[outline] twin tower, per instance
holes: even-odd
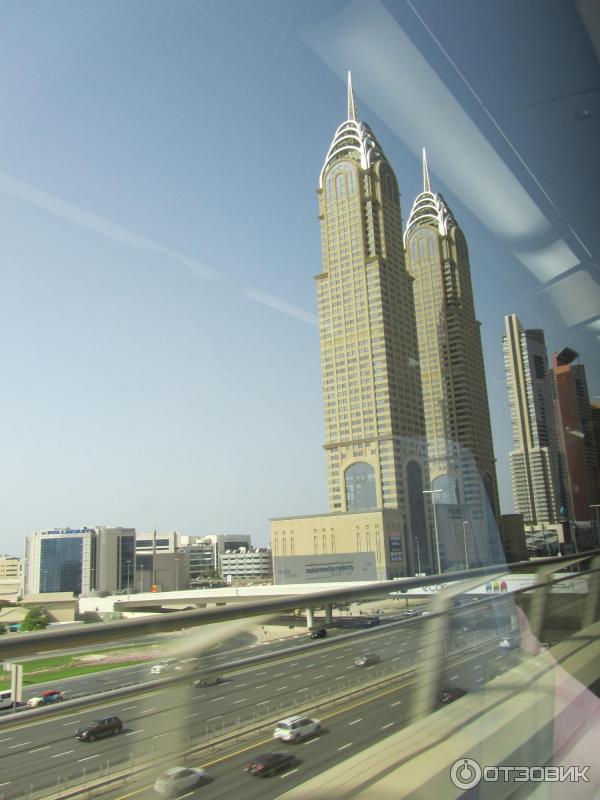
[[[317,282],[328,485],[329,514],[272,521],[274,562],[300,556],[321,556],[324,577],[341,578],[325,566],[354,561],[353,579],[366,577],[366,560],[350,557],[371,554],[377,579],[383,579],[498,560],[498,506],[495,466],[479,324],[475,316],[467,243],[443,197],[431,190],[426,157],[423,153],[423,191],[416,199],[404,232],[397,179],[371,128],[359,119],[349,74],[347,118],[336,131],[320,175],[318,190],[323,264]]]

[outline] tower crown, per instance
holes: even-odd
[[[368,125],[358,119],[357,108],[352,86],[351,72],[348,72],[348,81],[347,120],[338,127],[328,151],[320,175],[319,188],[323,188],[323,178],[326,170],[337,160],[344,157],[349,157],[359,162],[362,169],[367,169],[377,161],[386,158],[375,136]]]
[[[432,192],[426,152],[423,147],[423,190],[415,200],[410,213],[405,234],[405,240],[412,227],[423,225],[437,225],[440,235],[444,236],[448,234],[451,228],[456,227],[457,224],[449,207],[441,194]]]

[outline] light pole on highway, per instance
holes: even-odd
[[[419,576],[421,573],[421,569],[420,550],[419,543],[417,535],[416,537],[415,535],[414,540],[416,544],[417,553],[418,571]]]
[[[471,523],[468,521],[463,521],[463,538],[464,542],[465,560],[465,569],[469,571],[468,554],[467,550],[466,531],[466,526]]]
[[[427,494],[432,496],[431,499],[433,507],[435,540],[438,574],[442,574],[441,565],[439,547],[439,542],[437,522],[436,507],[434,500],[433,495],[437,493],[440,493],[444,490],[440,489],[435,490],[422,490],[422,494]]]

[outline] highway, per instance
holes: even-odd
[[[0,796],[5,800],[21,798],[40,786],[56,787],[59,781],[79,777],[84,781],[101,768],[108,774],[149,754],[154,756],[159,772],[182,761],[173,753],[186,751],[189,741],[208,741],[225,728],[246,725],[266,714],[282,718],[322,694],[354,690],[349,682],[390,678],[421,658],[422,628],[413,622],[405,625],[382,625],[355,639],[336,641],[334,637],[314,642],[310,650],[277,659],[276,651],[269,662],[248,666],[227,674],[227,683],[193,690],[191,684],[141,691],[140,695],[81,709],[62,707],[60,712],[22,720],[19,725],[0,727]],[[345,752],[368,746],[406,719],[409,684],[418,673],[414,672],[377,688],[374,698],[361,705],[363,697],[348,698],[348,711],[327,709],[324,718],[326,729],[318,741],[295,746],[302,764],[288,776],[290,788],[294,780],[303,780],[341,758]],[[476,648],[465,658],[465,647],[476,644],[473,634],[455,634],[443,683],[475,690],[483,686],[518,656],[500,654],[496,646]],[[197,791],[204,797],[254,797],[253,792],[264,794],[266,781],[251,778],[241,771],[248,755],[266,747],[248,738],[247,753],[220,751],[218,756],[200,758],[215,781]],[[87,720],[114,714],[122,718],[125,728],[120,736],[83,744],[74,738],[75,729]],[[354,666],[353,658],[368,650],[380,654],[381,663],[362,670]],[[139,796],[144,798],[149,775],[145,772]],[[272,779],[280,788],[286,778]],[[276,750],[289,745],[277,744]]]

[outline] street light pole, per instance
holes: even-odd
[[[463,521],[463,538],[464,542],[465,560],[465,569],[469,571],[469,566],[467,549],[466,536],[466,526],[471,523],[468,522],[470,521]]]
[[[420,549],[418,538],[419,537],[415,536],[414,540],[416,544],[417,552],[418,570],[419,576],[421,573]]]
[[[437,522],[437,518],[435,504],[433,496],[431,499],[432,500],[434,520],[434,527],[435,537],[436,551],[438,574],[442,574],[441,565],[440,555],[439,548],[439,540]],[[431,495],[442,492],[442,489],[435,490],[422,490],[422,493]]]

